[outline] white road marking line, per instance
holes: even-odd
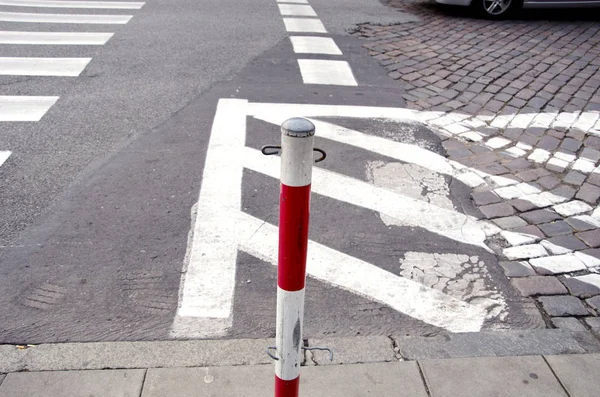
[[[134,16],[130,15],[97,15],[75,14],[53,14],[31,13],[0,12],[0,21],[9,22],[20,22],[43,23],[61,23],[84,24],[125,24]]]
[[[48,45],[104,45],[113,35],[113,33],[96,33],[92,32],[88,33],[78,32],[32,32],[10,31],[0,31],[0,44],[9,44]]]
[[[293,36],[290,39],[295,53],[312,54],[342,55],[342,52],[332,38],[324,37]]]
[[[306,0],[277,0],[278,3],[287,3],[304,4],[308,4],[308,1]]]
[[[50,58],[8,57],[0,57],[0,75],[40,76],[79,76],[91,60],[91,58]]]
[[[220,99],[211,132],[198,203],[198,208],[193,237],[189,255],[189,263],[182,276],[179,305],[177,312],[178,317],[197,317],[226,319],[231,316],[235,283],[236,264],[238,247],[237,238],[239,224],[237,216],[241,209],[242,183],[243,166],[241,164],[246,132],[246,100],[228,99]]]
[[[0,96],[0,121],[39,121],[44,115],[54,104],[60,97],[46,96]]]
[[[309,5],[284,4],[278,4],[279,10],[281,15],[288,16],[303,16],[316,17],[317,15],[313,8]]]
[[[344,202],[372,210],[396,219],[406,226],[420,227],[434,233],[463,243],[475,245],[488,249],[484,242],[486,235],[476,223],[477,219],[458,212],[438,207],[429,203],[398,194],[351,177],[314,167],[312,188],[314,192]],[[245,167],[279,180],[280,166],[280,161],[278,157],[263,156],[260,151],[246,147],[243,155]]]
[[[348,86],[358,86],[350,67],[347,61],[299,59],[298,61],[304,84],[310,84],[333,85]]]
[[[2,166],[7,159],[8,159],[11,154],[11,152],[9,151],[0,151],[0,166]]]
[[[317,19],[297,18],[283,18],[284,23],[287,31],[297,33],[328,33],[321,21]]]
[[[61,8],[77,8],[100,9],[141,9],[145,3],[143,2],[132,2],[110,1],[74,1],[70,0],[66,1],[58,0],[0,0],[0,5],[11,6],[34,7]]]
[[[485,310],[408,279],[398,276],[366,262],[312,241],[309,241],[307,266],[307,274],[317,279],[368,298],[381,302],[402,313],[425,322],[452,332],[475,332],[480,331],[486,316]],[[277,264],[278,240],[278,228],[242,212],[239,221],[239,241],[243,250],[273,264]]]

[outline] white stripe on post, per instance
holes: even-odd
[[[282,155],[281,160],[281,183],[288,186],[305,186],[310,184],[311,180],[313,164],[313,153],[312,149],[314,144],[314,135],[307,138],[298,138],[289,136],[282,134],[282,147],[286,147],[286,155]]]
[[[290,292],[277,287],[277,309],[276,340],[277,352],[279,352],[279,359],[276,363],[275,368],[275,372],[278,377],[283,380],[294,380],[299,376],[300,372],[301,358],[303,319],[305,290],[295,291]]]
[[[39,45],[104,45],[113,35],[113,33],[77,32],[33,32],[11,31],[0,31],[0,44]]]
[[[126,24],[132,17],[132,15],[96,15],[74,14],[53,14],[31,13],[0,12],[0,21],[9,22],[20,22],[43,23],[61,23],[84,24]]]

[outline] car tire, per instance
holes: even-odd
[[[474,6],[477,13],[484,18],[498,20],[507,18],[513,15],[517,10],[521,8],[522,1],[518,0],[473,0],[471,5]]]

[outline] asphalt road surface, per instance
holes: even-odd
[[[151,0],[143,4],[112,2],[101,8],[24,7],[0,5],[0,343],[252,337],[274,336],[276,269],[274,261],[278,203],[278,157],[263,157],[258,150],[262,145],[279,143],[278,125],[289,116],[306,116],[317,125],[317,146],[327,151],[328,157],[315,173],[304,337],[435,333],[544,326],[536,308],[511,288],[488,247],[484,231],[470,202],[468,180],[445,159],[440,138],[403,107],[402,90],[346,31],[361,22],[389,23],[415,20],[409,15],[391,11],[375,0],[289,2],[279,4],[274,0],[174,2]]]

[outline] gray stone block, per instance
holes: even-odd
[[[538,225],[538,226],[546,236],[551,237],[568,234],[572,233],[572,229],[569,224],[561,220],[553,222],[542,224]]]
[[[581,146],[582,142],[578,140],[571,138],[567,137],[569,138],[564,139],[561,145],[561,147],[569,151],[573,152],[577,152]]]
[[[548,136],[544,136],[538,143],[537,148],[542,149],[549,151],[552,151],[556,149],[560,143],[560,140],[556,138]]]
[[[577,171],[571,171],[563,178],[563,182],[565,183],[574,185],[579,186],[585,181],[586,177],[587,176]]]
[[[597,202],[600,197],[600,187],[593,185],[589,183],[584,183],[581,187],[576,196],[576,198],[587,202],[593,205]]]
[[[545,176],[535,181],[542,186],[547,190],[552,189],[557,186],[560,182],[556,177],[552,176]]]
[[[590,354],[588,355],[573,355],[551,356],[545,356],[546,360],[570,396],[575,397],[597,397],[600,389],[600,354]]]
[[[6,374],[0,374],[0,386],[1,386],[6,376]]]
[[[317,365],[329,365],[377,362],[385,362],[396,361],[395,355],[391,339],[385,336],[366,336],[362,337],[337,338],[319,339],[309,339],[308,346],[324,346],[330,348],[334,353],[334,360],[330,362],[330,357],[328,353],[324,351],[311,351],[307,352],[307,363],[313,362]]]
[[[584,319],[584,320],[591,329],[596,332],[600,332],[600,317],[588,317]]]
[[[548,209],[541,209],[520,214],[521,217],[531,224],[538,224],[550,222],[555,220],[562,219],[562,217],[553,211]]]
[[[593,229],[595,230],[591,230],[577,233],[576,236],[580,239],[590,247],[592,248],[596,248],[600,247],[600,229]]]
[[[551,276],[531,276],[533,277],[517,278],[510,280],[516,288],[520,291],[523,296],[546,295],[552,295],[565,294],[568,292],[564,285],[555,277]]]
[[[522,397],[566,397],[563,389],[542,357],[514,357],[506,358],[491,357],[487,358],[456,359],[452,360],[433,360],[420,362],[424,377],[432,397],[478,396],[511,397],[517,396]]]
[[[507,217],[497,218],[492,220],[496,225],[505,230],[510,229],[527,226],[527,222],[517,216],[511,216]]]
[[[566,219],[566,222],[570,224],[572,228],[576,231],[585,231],[597,228],[600,228],[600,220],[594,218],[588,215],[581,215],[572,217]]]
[[[494,204],[502,201],[502,199],[497,195],[493,192],[489,191],[484,191],[482,192],[475,192],[471,193],[471,196],[475,203],[480,206],[485,205]]]
[[[536,274],[532,267],[528,263],[524,261],[504,261],[499,263],[503,269],[507,277],[523,277],[532,276]]]
[[[565,235],[549,238],[547,241],[551,244],[564,248],[570,251],[580,250],[588,248],[580,240],[575,237],[571,235]],[[549,248],[542,243],[547,250]],[[564,253],[563,251],[559,253]]]
[[[545,312],[554,317],[579,316],[589,315],[588,311],[577,297],[565,295],[560,296],[543,296],[538,299],[542,305]]]
[[[537,330],[511,331],[486,331],[470,333],[451,333],[430,337],[394,337],[400,353],[403,358],[409,360],[416,360],[444,358],[471,357],[516,356],[554,354],[571,354],[600,351],[600,341],[588,333],[574,333],[564,330],[543,328]],[[546,327],[541,320],[538,327]]]
[[[498,204],[493,204],[485,206],[479,208],[488,220],[489,219],[509,216],[514,214],[515,212],[514,208],[507,203],[496,203]]]
[[[40,397],[87,397],[91,396],[98,397],[138,397],[142,390],[146,370],[142,369],[134,370],[75,371],[69,372],[28,372],[10,373],[0,387],[0,395],[8,397],[29,397],[33,396]]]
[[[587,299],[586,301],[590,307],[591,306],[599,315],[600,313],[600,295]]]
[[[566,278],[563,279],[563,282],[566,286],[571,294],[577,296],[581,298],[586,298],[598,295],[600,295],[600,275],[596,274],[587,274],[589,275],[578,276]]]
[[[572,317],[556,317],[551,320],[553,325],[558,328],[561,329],[574,332],[587,332],[587,330],[583,324],[576,318]]]

